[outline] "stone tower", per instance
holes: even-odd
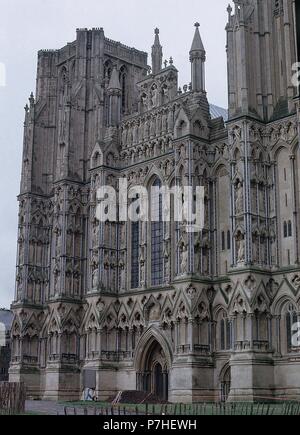
[[[293,1],[234,1],[234,16],[231,7],[227,8],[229,16],[227,28],[228,42],[229,116],[228,123],[232,204],[231,208],[233,283],[244,280],[244,296],[240,295],[239,314],[234,318],[236,348],[231,361],[231,373],[232,377],[231,398],[265,396],[270,394],[271,387],[282,381],[280,369],[274,371],[273,367],[280,348],[280,315],[274,304],[277,289],[281,282],[279,269],[291,270],[299,265],[298,215],[299,205],[298,186],[299,157],[295,98],[296,90],[292,83],[292,65],[296,61]],[[289,383],[299,387],[299,380],[294,379]],[[287,276],[290,283],[294,276]]]

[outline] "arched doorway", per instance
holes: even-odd
[[[138,390],[147,392],[153,394],[159,398],[164,401],[168,401],[168,391],[169,377],[167,364],[166,357],[161,345],[156,341],[156,340],[152,340],[151,344],[149,346],[145,351],[144,357],[142,360],[142,371],[137,374],[137,384]]]
[[[227,366],[227,367],[223,369],[223,373],[221,375],[221,402],[227,402],[230,393],[231,385],[231,370],[230,366]]]

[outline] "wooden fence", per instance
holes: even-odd
[[[25,384],[21,383],[17,383],[1,382],[0,385],[0,415],[10,415],[21,414],[25,413],[25,409],[26,391]]]
[[[88,407],[81,406],[73,407],[64,407],[64,415],[110,415],[135,416],[139,415],[158,416],[184,416],[191,415],[195,416],[208,415],[226,415],[230,416],[245,415],[251,416],[252,415],[295,415],[300,415],[300,402],[286,402],[279,403],[263,403],[259,404],[247,403],[233,403],[185,404],[163,405],[124,405],[110,406],[96,405]]]

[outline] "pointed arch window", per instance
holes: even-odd
[[[227,236],[227,250],[230,250],[231,248],[231,233],[228,229]]]
[[[132,222],[131,227],[131,289],[135,289],[139,287],[139,246],[140,242],[139,231],[139,222]]]
[[[163,242],[164,232],[162,194],[157,190],[161,188],[161,181],[157,178],[152,185],[153,188],[151,192],[151,282],[153,286],[157,286],[163,284],[163,269],[164,265],[163,256]],[[155,216],[155,220],[153,219]]]
[[[104,77],[106,85],[108,85],[112,74],[113,66],[113,65],[110,59],[108,59],[104,64]],[[109,97],[107,93],[108,92],[105,92],[104,109],[105,125],[108,126],[109,124]]]
[[[112,62],[109,60],[107,60],[104,64],[104,76],[107,81],[109,81],[111,77],[113,66],[112,67]]]
[[[231,324],[229,319],[225,317],[224,316],[221,320],[220,325],[220,348],[222,351],[231,350],[232,346]]]
[[[120,70],[120,76],[119,78],[122,91],[122,112],[125,113],[127,108],[127,93],[128,95],[127,86],[127,70],[125,66],[122,66]]]
[[[287,311],[285,318],[286,322],[287,345],[287,347],[288,352],[291,352],[293,347],[292,339],[293,329],[293,325],[294,325],[299,322],[298,321],[298,316],[296,311],[293,305],[289,305]]]
[[[292,223],[290,220],[288,223],[288,237],[292,237]]]
[[[221,235],[221,240],[222,238],[221,243],[222,247],[222,251],[225,251],[226,250],[225,239],[225,232],[223,231]]]

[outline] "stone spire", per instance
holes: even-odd
[[[205,92],[205,68],[206,54],[200,34],[199,30],[200,24],[196,22],[195,26],[196,28],[192,46],[190,52],[190,59],[192,67],[192,90],[199,92]]]
[[[155,39],[154,44],[152,47],[152,70],[153,74],[156,74],[160,72],[162,68],[163,53],[161,44],[160,43],[159,34],[159,30],[157,27],[155,30]]]

